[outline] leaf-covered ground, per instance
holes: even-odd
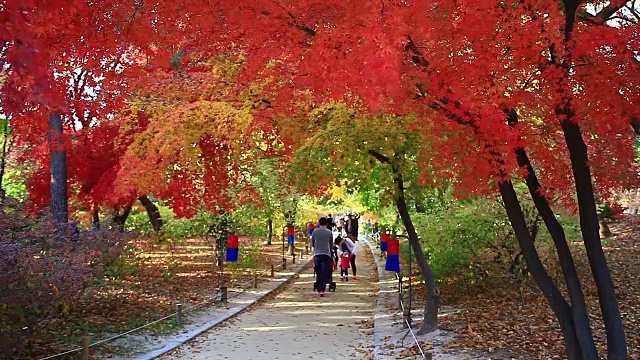
[[[454,307],[460,310],[442,318],[442,327],[453,331],[459,335],[459,339],[450,345],[452,351],[459,347],[463,347],[494,354],[491,358],[504,359],[512,358],[535,359],[565,359],[563,339],[555,318],[544,298],[531,278],[521,291],[512,279],[506,277],[473,283],[469,282],[460,282],[441,285],[443,304]],[[630,360],[640,359],[640,286],[637,281],[640,276],[640,228],[636,219],[628,217],[622,221],[611,226],[614,236],[606,244],[605,251],[616,286],[616,291],[625,327]],[[606,338],[597,300],[597,295],[585,254],[576,242],[575,256],[591,316],[591,321],[601,357],[606,358]],[[549,272],[558,279],[559,272],[553,269]]]
[[[218,273],[215,267],[212,248],[205,239],[191,239],[175,246],[154,245],[144,240],[138,244],[137,261],[120,266],[123,273],[130,271],[135,274],[94,284],[78,304],[74,305],[66,315],[41,321],[38,329],[33,330],[25,352],[15,359],[36,359],[75,347],[80,343],[79,336],[86,330],[96,340],[127,330],[172,313],[177,302],[198,303],[211,297],[218,289]],[[463,348],[489,353],[496,359],[520,358],[525,359],[565,359],[564,346],[557,323],[544,298],[531,279],[521,290],[510,277],[484,279],[480,282],[454,282],[441,285],[443,306],[459,309],[441,318],[442,328],[454,331],[460,337],[448,346],[451,353]],[[628,218],[611,226],[614,234],[605,249],[613,275],[626,330],[630,360],[640,359],[640,288],[636,280],[640,277],[640,227],[637,221]],[[238,284],[250,280],[253,266],[265,277],[269,276],[271,264],[280,265],[282,256],[282,244],[277,242],[270,246],[262,245],[260,241],[244,237],[239,240],[244,247],[244,263],[239,263],[227,276]],[[605,337],[595,290],[584,254],[576,243],[576,258],[590,309],[592,323],[601,351],[604,355]],[[175,325],[170,321],[165,321],[151,329],[159,333],[172,331]],[[420,321],[421,291],[417,287],[414,308],[414,319]],[[553,268],[551,274],[557,277],[560,273]]]
[[[94,341],[132,329],[175,312],[176,303],[194,304],[211,299],[218,289],[220,276],[214,260],[213,249],[206,239],[199,238],[172,245],[158,245],[149,240],[138,241],[135,252],[130,260],[114,267],[121,273],[117,278],[105,279],[92,285],[77,304],[63,311],[59,317],[40,320],[37,329],[32,329],[28,342],[16,359],[37,359],[77,347],[81,343],[80,337],[86,330]],[[241,236],[240,243],[242,254],[239,262],[226,268],[225,276],[230,286],[238,286],[252,281],[255,270],[263,280],[270,276],[271,264],[280,265],[282,261],[282,244],[275,240],[273,245],[265,245],[259,240]],[[151,331],[161,333],[174,330],[174,321],[163,321],[152,327]],[[290,264],[291,255],[286,256]]]

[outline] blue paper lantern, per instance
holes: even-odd
[[[390,239],[386,242],[388,243],[387,258],[385,266],[385,271],[391,271],[400,272],[399,251],[399,240],[395,239]]]
[[[400,272],[400,268],[399,255],[388,254],[387,257],[385,266],[385,270],[388,271]]]

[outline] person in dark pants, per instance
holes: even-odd
[[[343,241],[347,248],[350,253],[351,253],[350,262],[353,275],[353,279],[357,279],[356,257],[357,253],[357,246],[355,245],[354,238],[353,234],[349,234]]]
[[[352,240],[355,242],[358,238],[358,222],[359,216],[356,214],[350,214],[348,215],[347,228],[347,235],[352,234],[353,236]]]
[[[320,227],[314,230],[312,237],[312,245],[314,249],[315,270],[317,275],[317,289],[319,296],[324,297],[325,289],[328,281],[331,263],[331,252],[333,244],[333,233],[327,228],[328,222],[328,218],[322,217],[319,221]]]

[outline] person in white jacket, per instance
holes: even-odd
[[[354,240],[354,236],[353,234],[349,234],[344,238],[344,242],[352,256],[351,257],[351,266],[353,275],[352,277],[353,279],[357,279],[356,257],[357,257],[357,247]]]

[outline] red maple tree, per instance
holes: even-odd
[[[597,358],[580,284],[561,226],[556,222],[549,200],[542,194],[557,193],[569,203],[575,190],[583,237],[599,296],[607,333],[609,359],[626,359],[625,336],[612,282],[600,243],[594,193],[605,199],[611,190],[635,180],[630,124],[637,125],[638,86],[640,82],[637,58],[639,47],[636,12],[626,15],[621,10],[626,1],[596,2],[594,10],[574,0],[503,3],[492,1],[379,1],[363,3],[355,1],[255,1],[247,4],[223,0],[214,4],[193,0],[176,3],[148,4],[141,2],[109,1],[100,6],[79,1],[37,7],[38,0],[10,8],[2,20],[7,47],[3,59],[9,66],[6,107],[14,120],[30,106],[57,111],[61,104],[72,104],[66,93],[67,85],[53,75],[61,70],[86,54],[91,60],[85,67],[105,74],[105,85],[116,99],[129,86],[118,69],[106,72],[103,58],[124,59],[126,72],[138,67],[153,71],[174,66],[185,69],[207,57],[234,49],[246,57],[240,79],[245,85],[258,79],[265,80],[264,92],[271,104],[257,115],[256,129],[268,126],[272,114],[299,112],[298,103],[316,104],[338,99],[371,113],[414,114],[434,124],[435,137],[443,140],[434,148],[439,156],[431,163],[435,170],[454,178],[458,187],[470,194],[492,194],[499,190],[531,272],[557,316],[566,341],[568,358]],[[523,177],[556,245],[570,295],[566,301],[541,264],[530,237],[510,177]],[[409,232],[415,252],[422,253],[415,233]],[[137,85],[153,80],[136,72]],[[24,118],[24,125],[36,128],[36,118]],[[418,262],[424,275],[430,272],[426,260]],[[194,173],[176,176],[187,185]],[[80,16],[54,17],[69,9]],[[437,288],[430,287],[429,299],[437,299]],[[42,110],[34,117],[45,118],[47,111]],[[424,331],[435,325],[426,320]],[[432,319],[434,307],[427,306]]]

